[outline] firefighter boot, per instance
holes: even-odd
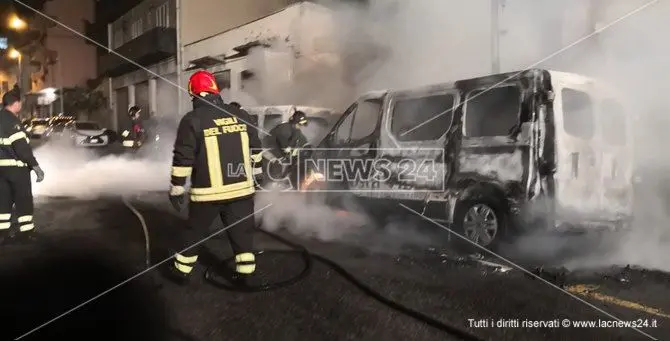
[[[179,285],[187,285],[190,283],[191,275],[197,261],[197,256],[186,257],[178,253],[175,255],[175,259],[172,265],[167,268],[165,274],[167,279]]]
[[[253,253],[242,253],[235,256],[235,268],[233,271],[231,268],[232,275],[230,276],[231,284],[236,287],[243,289],[248,288],[251,276],[253,275],[256,269],[255,256]]]

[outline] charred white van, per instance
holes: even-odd
[[[528,228],[574,226],[620,226],[632,216],[632,151],[629,120],[617,96],[596,81],[580,75],[537,69],[523,72],[500,74],[407,90],[374,92],[364,95],[348,108],[322,142],[316,154],[318,159],[360,160],[371,176],[349,176],[340,182],[331,180],[333,172],[342,173],[342,166],[334,170],[331,163],[310,162],[312,172],[322,175],[332,192],[344,191],[368,203],[373,210],[391,208],[394,212],[402,211],[398,203],[406,205],[431,218],[451,224],[460,233],[486,247]]]

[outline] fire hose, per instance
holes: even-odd
[[[302,245],[290,241],[274,233],[263,229],[259,224],[255,226],[257,232],[261,233],[290,248],[290,250],[272,249],[257,250],[253,253],[258,257],[281,254],[295,254],[303,258],[305,266],[297,276],[280,282],[267,283],[251,287],[237,287],[217,281],[212,267],[207,268],[205,272],[205,279],[216,287],[231,290],[245,292],[258,292],[275,290],[298,282],[306,278],[311,271],[314,259],[332,269],[365,294],[383,304],[389,308],[462,340],[471,341],[482,341],[483,339],[458,327],[432,317],[394,301],[386,297],[360,280],[335,261],[312,252]],[[151,246],[148,227],[143,216],[125,197],[123,202],[139,220],[144,233],[145,243],[145,264],[147,269],[151,269]],[[224,265],[232,261],[232,257],[222,261]]]

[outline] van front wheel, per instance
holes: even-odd
[[[488,248],[494,247],[502,239],[505,232],[506,224],[506,217],[498,204],[494,200],[479,199],[477,200],[469,200],[461,202],[457,208],[454,217],[454,224],[458,232],[471,241],[481,246]]]

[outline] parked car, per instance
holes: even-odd
[[[82,121],[71,121],[65,125],[64,129],[73,140],[75,146],[84,147],[103,147],[108,145],[110,141],[107,129],[102,127],[96,122]]]
[[[30,135],[31,138],[41,138],[45,133],[47,129],[49,123],[49,119],[34,119],[26,123],[26,130]]]

